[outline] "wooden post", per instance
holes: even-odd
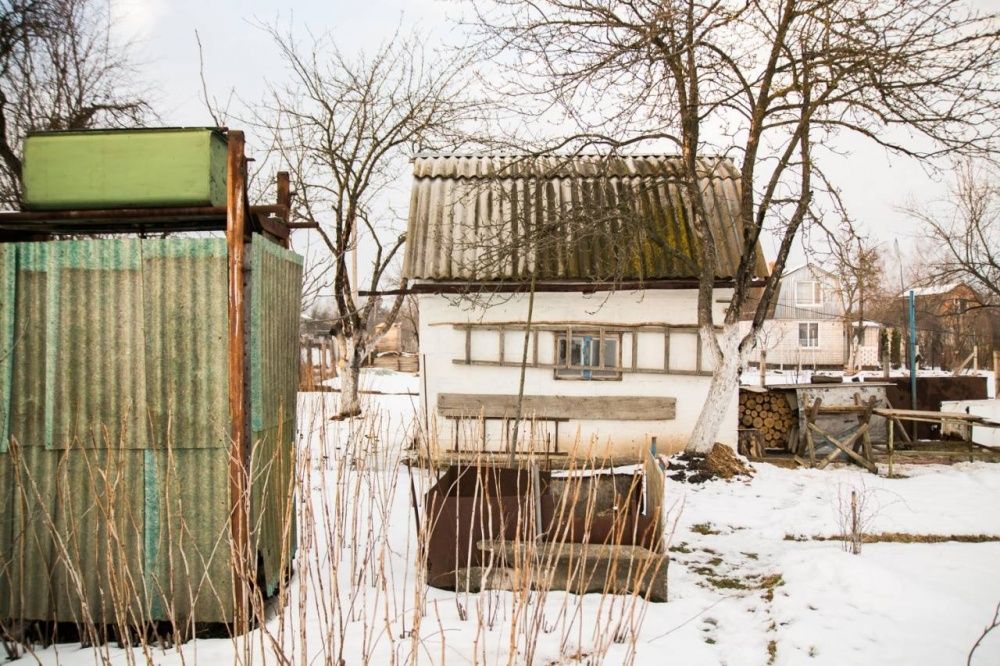
[[[766,370],[767,366],[766,357],[766,350],[762,349],[760,353],[760,361],[759,365],[760,375],[760,387],[766,387]]]
[[[813,404],[808,410],[806,416],[805,434],[807,439],[807,443],[810,463],[810,467],[815,467],[815,443],[813,438],[811,425],[814,425],[822,403],[822,398],[816,398]]]
[[[669,374],[670,368],[670,329],[666,328],[664,331],[664,362],[663,366],[664,372]]]
[[[234,631],[237,636],[247,632],[249,625],[249,585],[252,571],[249,552],[249,521],[248,444],[247,373],[246,298],[247,278],[245,252],[246,242],[246,162],[244,152],[244,134],[240,131],[228,131],[226,235],[228,253],[228,335],[229,407],[231,438],[229,473],[231,510],[230,515],[231,548],[234,588]]]
[[[972,354],[973,358],[972,359],[973,371],[979,371],[978,354],[978,344],[973,346]]]
[[[993,359],[993,368],[995,384],[995,395],[1000,396],[1000,350],[994,350],[992,355]]]
[[[888,439],[887,443],[888,453],[888,475],[891,479],[893,475],[893,463],[894,441],[894,425],[895,419],[888,419]]]
[[[291,196],[289,172],[283,171],[279,171],[276,176],[277,204],[285,209],[284,218],[285,225],[290,222]],[[287,249],[290,244],[290,238],[286,238],[279,239],[281,246]]]

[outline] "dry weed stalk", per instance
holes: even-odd
[[[247,487],[286,488],[280,502],[285,526],[278,559],[283,575],[274,589],[265,589],[256,566],[237,567],[235,573],[246,586],[253,630],[242,636],[229,635],[229,659],[238,664],[442,663],[460,655],[476,664],[514,664],[573,659],[599,663],[613,653],[614,659],[633,664],[648,604],[641,589],[632,594],[611,594],[609,581],[622,572],[634,580],[646,580],[654,559],[615,561],[603,583],[575,549],[592,534],[573,534],[603,511],[610,517],[622,507],[601,508],[597,486],[585,469],[609,461],[570,463],[553,504],[547,533],[537,511],[542,487],[529,482],[518,488],[518,506],[495,521],[479,500],[496,479],[478,478],[473,498],[487,534],[508,535],[509,558],[495,546],[484,551],[481,580],[500,584],[478,591],[480,583],[466,575],[450,592],[425,586],[428,540],[442,508],[423,504],[434,478],[429,470],[404,463],[403,442],[425,442],[437,426],[371,407],[364,418],[335,423],[336,397],[317,393],[300,395],[297,461],[291,471],[273,449],[254,448]],[[158,543],[143,542],[142,507],[134,500],[123,441],[74,448],[74,465],[61,464],[57,480],[36,479],[17,441],[10,448],[13,490],[19,504],[33,511],[30,527],[54,542],[53,565],[63,572],[58,593],[78,602],[77,634],[99,663],[143,663],[168,657],[183,664],[197,664],[205,642],[188,642],[202,624],[198,609],[230,599],[233,591],[212,576],[212,562],[231,564],[228,528],[198,549],[189,519],[198,508],[186,506],[172,442],[166,441],[160,506],[163,535]],[[84,512],[95,517],[102,535],[102,572],[84,571],[85,543],[63,517]],[[3,629],[8,651],[31,651],[46,637],[7,623]],[[157,547],[170,575],[152,575],[142,569],[142,547]],[[12,559],[0,562],[0,573],[11,595],[25,596]],[[73,474],[85,475],[87,496],[73,497],[55,491]],[[572,589],[597,589],[583,596],[554,589],[558,562],[569,562],[565,583]],[[640,542],[643,535],[625,532],[627,522],[613,519],[609,541]],[[471,531],[458,554],[471,566],[470,550],[480,546]],[[544,435],[532,426],[521,440],[524,447],[539,445]],[[614,491],[623,498],[636,494],[638,477]],[[252,514],[251,532],[266,529],[260,516]],[[469,423],[470,436],[481,436],[483,424]],[[45,501],[53,492],[59,498],[52,512]],[[93,597],[95,576],[101,576],[100,595]],[[294,475],[287,488],[278,482],[283,474]],[[19,541],[27,549],[31,534]]]

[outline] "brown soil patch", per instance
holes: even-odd
[[[674,456],[670,459],[669,478],[690,483],[702,483],[709,480],[719,478],[726,480],[738,477],[750,477],[754,471],[740,459],[732,448],[723,444],[716,443],[708,454],[690,453],[684,452]]]

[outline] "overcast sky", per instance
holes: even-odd
[[[232,90],[244,100],[260,99],[266,80],[280,81],[285,75],[273,46],[258,26],[261,22],[293,25],[297,31],[330,32],[346,53],[386,39],[399,26],[417,26],[437,39],[460,42],[461,30],[454,22],[460,8],[448,0],[285,0],[279,3],[265,0],[113,0],[114,29],[120,37],[132,38],[161,118],[165,125],[208,125],[212,122],[202,103],[195,30],[199,32],[204,49],[205,72],[211,95],[225,100]],[[848,153],[841,159],[823,165],[841,188],[853,216],[889,249],[898,237],[906,253],[918,231],[914,224],[895,208],[910,201],[926,202],[944,195],[947,186],[917,163],[898,157],[888,157],[884,151],[864,142],[844,139],[841,147]],[[247,134],[249,148],[259,144],[251,131]],[[771,258],[775,248],[765,242],[764,252]],[[798,251],[792,261],[803,259]]]

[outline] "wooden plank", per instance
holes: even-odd
[[[842,441],[819,428],[814,423],[809,423],[808,427],[823,436],[841,451],[845,453],[853,460],[873,473],[877,473],[877,469],[876,465],[852,450],[851,446],[869,430],[869,424],[864,424],[848,438]],[[818,465],[818,469],[822,469],[838,455],[839,451],[834,450],[827,458]]]
[[[703,360],[703,356],[702,341],[699,332],[696,336],[696,370],[700,372],[703,370],[702,365]]]
[[[664,358],[663,369],[665,373],[669,373],[670,365],[670,331],[665,329],[664,334]],[[697,368],[695,372],[698,372]]]
[[[532,363],[534,366],[538,366],[538,342],[539,334],[537,330],[533,330],[533,342]]]
[[[638,366],[638,331],[632,331],[631,336],[632,341],[631,360],[631,367],[634,371]]]
[[[963,412],[945,412],[918,410],[876,408],[873,413],[880,416],[887,417],[894,417],[906,420],[922,419],[926,420],[937,421],[944,419],[971,422],[976,422],[985,418],[983,417],[967,414]]]
[[[465,356],[464,363],[467,365],[471,363],[471,335],[472,329],[468,326],[465,330]]]
[[[666,324],[651,322],[620,322],[572,320],[546,321],[532,322],[531,328],[544,331],[564,331],[569,327],[596,330],[603,328],[609,331],[618,332],[630,332],[636,330],[654,332],[659,332],[667,330],[685,333],[699,333],[700,329],[696,325],[674,324]],[[527,325],[526,321],[508,320],[509,321],[476,323],[462,322],[433,322],[429,326],[450,326],[458,329],[473,328],[477,330],[494,331],[502,327],[511,330],[523,330]],[[716,331],[721,332],[722,326],[714,326]]]
[[[573,328],[569,327],[566,331],[565,353],[564,362],[564,367],[568,369],[571,365],[572,355],[572,348]]]
[[[618,372],[628,374],[644,374],[711,377],[714,373],[708,369],[703,371],[675,369],[666,370],[659,368],[625,368],[615,368]],[[473,360],[468,363],[463,359],[453,359],[453,364],[490,367],[503,367],[520,368],[522,363],[515,361],[503,361]],[[529,364],[528,367],[543,369],[566,369],[567,365],[555,363],[540,363],[534,364]],[[572,366],[572,369],[591,370],[599,370],[599,366]]]
[[[522,413],[523,417],[545,419],[556,418],[586,420],[673,420],[676,416],[676,399],[671,397],[627,396],[580,396],[524,395]],[[438,395],[438,413],[445,417],[490,418],[513,418],[516,413],[518,396],[506,394],[476,394],[442,393]]]

